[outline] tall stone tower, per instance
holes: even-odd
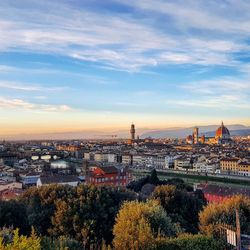
[[[130,135],[131,133],[131,140],[135,140],[135,125],[133,124],[131,124]]]
[[[197,144],[199,141],[199,131],[198,127],[195,127],[193,133],[193,140],[194,144]]]

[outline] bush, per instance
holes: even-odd
[[[155,239],[159,236],[170,236],[175,234],[175,226],[171,222],[170,218],[166,214],[163,208],[159,205],[157,201],[151,200],[147,202],[141,202],[135,201],[129,202],[125,202],[119,212],[116,218],[116,223],[113,230],[114,236],[114,241],[113,241],[115,249],[121,250],[134,249],[151,249],[148,248]]]
[[[43,237],[41,243],[42,250],[66,250],[64,249],[71,250],[83,250],[83,245],[79,242],[73,239],[72,239],[65,237],[60,237],[56,239],[55,237],[55,239],[47,237]]]
[[[201,235],[190,235],[186,234],[180,236],[176,238],[168,239],[160,239],[156,240],[155,246],[152,246],[152,249],[157,250],[186,250],[219,250],[224,249],[223,244],[219,241],[217,241],[213,238]]]
[[[242,233],[250,234],[250,198],[242,195],[237,195],[239,196],[234,196],[222,203],[218,204],[211,203],[206,207],[199,213],[200,225],[200,230],[204,233],[208,235],[212,235],[214,236],[218,234],[219,230],[219,223],[225,223],[231,225],[236,225],[236,218],[235,209],[238,209],[240,218],[241,229]]]
[[[152,195],[152,198],[158,200],[167,213],[174,223],[178,223],[181,227],[183,231],[191,233],[198,233],[198,225],[199,219],[198,215],[201,210],[206,203],[203,194],[197,193],[189,193],[185,190],[179,190],[176,186],[172,185],[162,185],[156,187]]]

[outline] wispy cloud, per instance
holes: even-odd
[[[228,110],[232,109],[241,110],[249,110],[250,112],[250,107],[248,102],[242,100],[240,96],[232,95],[219,95],[221,96],[207,98],[195,99],[194,98],[179,100],[169,100],[165,102],[168,106],[169,105],[176,107],[186,108],[190,107],[194,107],[198,109],[205,109],[203,108],[218,110]]]
[[[143,0],[134,2],[130,1],[122,0],[115,0],[118,2],[147,11],[155,12],[159,14],[168,15],[166,16],[171,17],[176,24],[177,28],[186,30],[193,28],[215,32],[216,31],[222,32],[223,34],[234,33],[243,33],[240,35],[246,36],[249,32],[249,28],[250,24],[249,17],[250,6],[249,2],[242,0],[237,1],[237,3],[233,1],[211,1],[204,3],[204,1],[200,0],[195,1],[191,0],[182,1],[182,0],[171,1],[159,0],[155,0],[153,4],[151,0]]]
[[[30,84],[21,82],[17,82],[11,81],[0,80],[0,88],[16,90],[33,92],[34,91],[40,92],[41,91],[45,92],[50,91],[61,91],[66,89],[66,87],[46,87],[36,84]]]
[[[121,0],[117,2],[148,11],[167,15],[165,29],[159,20],[159,25],[151,25],[156,16],[145,13],[145,17],[141,19],[132,15],[125,15],[114,13],[106,13],[84,9],[78,9],[68,5],[66,1],[52,1],[45,0],[41,6],[37,1],[25,0],[23,4],[28,9],[15,7],[6,3],[0,3],[1,14],[0,21],[1,34],[0,43],[0,51],[29,51],[42,52],[62,55],[86,61],[97,62],[111,68],[129,71],[137,71],[145,66],[155,67],[160,64],[188,64],[211,65],[231,65],[234,61],[233,53],[240,51],[249,51],[249,47],[242,39],[236,38],[227,33],[236,31],[241,32],[244,38],[248,32],[250,24],[246,16],[242,15],[242,20],[228,20],[226,11],[222,8],[229,8],[233,12],[233,7],[220,5],[220,11],[210,11],[217,9],[218,4],[208,4],[207,8],[199,1],[182,1],[170,2],[158,0],[154,1],[145,0],[133,2]],[[195,33],[192,28],[208,30],[217,30],[229,35],[215,35],[216,39],[205,33]],[[249,5],[245,6],[241,0],[238,8],[250,9]],[[11,18],[5,14],[12,12],[15,19]],[[37,16],[34,22],[33,16]],[[171,26],[171,30],[166,30]]]
[[[223,78],[216,78],[212,80],[205,80],[194,82],[189,83],[181,85],[180,88],[186,90],[192,98],[180,101],[170,101],[170,103],[179,106],[192,106],[208,108],[214,108],[226,110],[230,110],[232,108],[239,109],[250,110],[250,105],[249,101],[250,93],[250,80],[248,77],[241,79],[233,77],[225,77]]]
[[[211,94],[226,93],[233,93],[237,92],[237,93],[241,92],[243,94],[249,94],[250,96],[250,79],[240,79],[229,77],[225,78],[217,78],[213,80],[205,80],[194,82],[188,83],[181,86],[180,87],[195,93]]]
[[[30,110],[48,112],[64,112],[72,110],[68,105],[59,105],[43,104],[39,104],[28,102],[24,100],[20,99],[16,99],[3,97],[0,97],[0,109],[11,109],[24,110],[28,111]]]

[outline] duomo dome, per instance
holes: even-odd
[[[228,129],[224,126],[223,121],[221,125],[216,131],[216,135],[214,136],[218,139],[230,139],[230,133]]]

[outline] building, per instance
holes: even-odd
[[[238,159],[239,158],[223,158],[222,160],[221,158],[220,165],[221,171],[226,174],[229,174],[243,176],[250,176],[250,162]]]
[[[46,186],[51,184],[68,185],[75,187],[76,186],[79,184],[80,180],[77,176],[71,175],[53,175],[55,176],[40,177],[37,181],[37,187]]]
[[[189,144],[193,144],[193,136],[192,135],[188,135],[186,138],[186,143]]]
[[[7,201],[14,199],[17,199],[24,191],[23,189],[15,188],[11,189],[8,189],[0,191],[0,200]]]
[[[203,134],[200,138],[199,135],[199,128],[197,127],[194,128],[193,133],[192,135],[188,135],[186,138],[186,143],[189,144],[199,144],[199,143],[203,144],[207,142],[209,144],[227,144],[232,142],[229,131],[226,126],[225,128],[223,121],[220,126],[215,132],[215,136],[213,137],[206,138]]]
[[[215,140],[216,140],[218,144],[219,144],[223,143],[222,144],[226,143],[231,142],[231,139],[229,130],[224,126],[223,121],[222,121],[221,125],[216,131]]]
[[[0,181],[0,200],[9,201],[7,200],[15,199],[21,194],[23,193],[22,183],[18,182],[12,182]]]
[[[132,158],[133,166],[142,166],[144,161],[143,160],[143,155],[137,154],[133,155]]]
[[[32,186],[37,184],[37,180],[38,180],[41,174],[42,173],[34,172],[30,172],[26,174],[20,174],[20,176],[22,179],[22,183],[27,186]]]
[[[133,159],[132,155],[128,154],[124,154],[126,155],[122,155],[122,164],[127,165],[132,165],[133,163]]]
[[[129,171],[126,169],[119,169],[115,167],[111,166],[107,166],[109,167],[94,167],[89,173],[87,179],[86,179],[88,184],[102,185],[107,184],[107,185],[122,186],[126,186],[131,179],[131,175]]]
[[[117,160],[117,155],[112,153],[109,153],[108,156],[108,162],[111,163],[116,163],[118,159]]]
[[[94,160],[94,156],[92,152],[84,152],[83,156],[85,160]]]
[[[18,182],[12,182],[0,181],[0,192],[5,190],[18,189],[22,189],[22,183]]]
[[[135,125],[133,124],[131,124],[130,135],[131,133],[131,139],[132,141],[135,140]]]
[[[193,133],[193,142],[194,144],[198,144],[199,140],[199,128],[197,127],[195,127]]]
[[[238,165],[238,175],[245,176],[250,176],[250,162],[242,161],[243,162],[239,162]]]
[[[190,159],[184,158],[179,158],[175,160],[174,163],[174,169],[178,170],[182,170],[191,169],[193,167],[191,162]]]
[[[103,153],[99,152],[101,153],[95,153],[94,156],[94,161],[101,162],[108,162],[108,154]]]
[[[229,174],[238,175],[238,164],[240,161],[240,159],[236,158],[222,158],[220,161],[220,168],[222,172],[222,173]]]
[[[162,155],[155,155],[153,158],[153,167],[156,169],[166,169],[166,157]]]
[[[220,203],[228,199],[233,196],[238,195],[244,195],[250,197],[250,188],[236,187],[227,186],[223,186],[208,184],[199,184],[199,185],[195,187],[195,189],[199,189],[203,192],[205,197],[208,202],[216,203]]]

